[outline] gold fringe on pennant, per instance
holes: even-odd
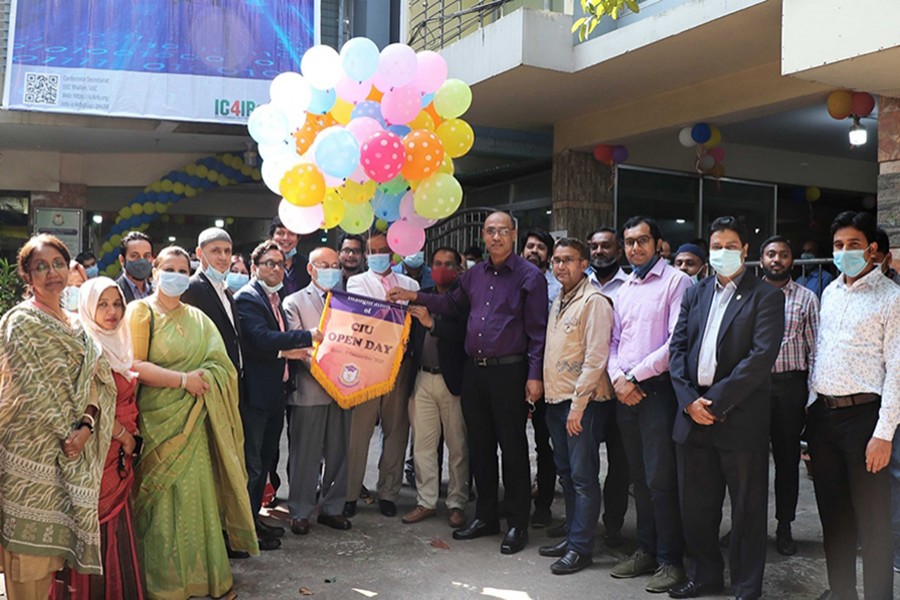
[[[401,337],[388,380],[367,387],[347,395],[342,394],[339,387],[329,378],[319,366],[316,359],[319,347],[319,343],[315,345],[311,363],[310,372],[315,379],[337,403],[342,409],[349,409],[368,401],[391,392],[395,385],[407,344],[411,323],[409,311],[405,311],[405,317]],[[329,291],[325,302],[325,306],[319,324],[319,331],[325,331],[325,326],[331,312],[332,293]]]

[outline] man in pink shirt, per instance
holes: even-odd
[[[624,443],[634,490],[637,523],[638,549],[633,555],[616,565],[610,573],[614,578],[630,578],[653,573],[646,587],[647,592],[662,593],[684,581],[683,556],[684,546],[679,508],[675,445],[671,437],[678,404],[669,374],[669,342],[679,315],[682,297],[691,284],[690,278],[660,259],[659,248],[662,237],[658,224],[650,218],[635,216],[625,222],[622,234],[626,256],[633,269],[627,281],[619,288],[614,308],[616,318],[611,345],[609,372],[618,400],[617,419]]]

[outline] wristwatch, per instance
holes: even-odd
[[[638,382],[633,374],[629,373],[625,377],[626,380],[634,384],[638,384]]]

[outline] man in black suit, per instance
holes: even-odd
[[[310,346],[314,340],[321,341],[321,334],[316,330],[288,330],[286,316],[281,306],[279,292],[283,286],[285,263],[285,255],[274,241],[266,241],[255,248],[250,259],[256,270],[256,277],[239,290],[235,297],[241,329],[241,352],[243,367],[245,394],[240,406],[245,442],[244,447],[251,507],[254,516],[258,517],[267,476],[277,454],[283,428],[286,396],[291,379],[288,359],[301,359],[303,355],[298,349]],[[270,538],[284,534],[284,529],[261,525],[257,518],[257,531],[261,538]]]
[[[670,343],[670,370],[679,405],[673,434],[677,451],[683,527],[688,557],[688,582],[669,591],[670,598],[689,598],[722,591],[724,562],[717,542],[726,487],[732,500],[732,529],[729,551],[729,562],[733,594],[739,598],[757,598],[761,595],[766,549],[768,492],[768,449],[770,414],[771,370],[780,349],[784,326],[784,294],[746,271],[744,263],[748,249],[745,227],[733,217],[720,217],[711,223],[709,264],[718,273],[689,288],[683,299],[679,318]]]
[[[115,281],[124,294],[127,303],[149,297],[154,291],[151,283],[152,265],[154,258],[154,251],[151,238],[142,232],[138,231],[131,231],[121,239],[119,253],[119,261],[124,271]]]

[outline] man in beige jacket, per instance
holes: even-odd
[[[601,506],[601,492],[599,480],[599,450],[607,420],[614,417],[614,392],[607,371],[609,348],[614,319],[611,301],[592,286],[585,274],[588,264],[588,251],[583,242],[571,238],[562,238],[556,242],[551,263],[554,274],[562,285],[562,290],[551,306],[546,335],[543,369],[547,407],[546,418],[553,444],[556,468],[563,490],[566,509],[567,537],[556,545],[540,547],[539,555],[560,558],[550,566],[551,573],[563,575],[580,571],[592,563],[595,533]]]

